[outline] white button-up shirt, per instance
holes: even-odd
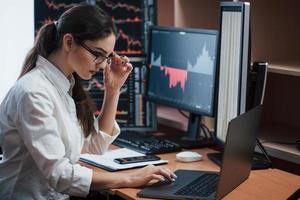
[[[78,196],[86,196],[89,192],[92,179],[92,170],[82,166],[77,163],[79,159],[81,151],[102,154],[106,151],[109,145],[116,138],[120,131],[119,127],[116,122],[112,136],[100,131],[98,125],[98,118],[94,123],[97,133],[91,134],[88,138],[84,138],[83,131],[76,116],[76,111],[75,104],[70,94],[74,80],[68,80],[66,76],[57,68],[44,58],[39,56],[35,68],[20,78],[8,93],[0,107],[0,145],[3,151],[3,159],[0,163],[0,199],[64,199],[67,195]]]

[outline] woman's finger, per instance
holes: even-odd
[[[118,65],[122,64],[122,62],[124,62],[121,57],[122,56],[120,56],[117,54],[115,54],[111,59],[113,64]]]
[[[156,167],[153,172],[153,173],[157,175],[161,175],[171,181],[173,180],[173,179],[170,172],[167,170],[161,167]]]
[[[151,179],[152,180],[164,181],[165,180],[163,176],[156,174],[152,174]]]
[[[170,175],[172,179],[176,179],[177,177],[174,172],[173,172],[169,169],[168,168],[164,168],[167,172],[168,170],[168,172]]]
[[[130,59],[126,56],[121,56],[121,60],[125,63],[123,64],[128,63],[130,62]]]
[[[133,67],[131,63],[126,63],[126,72],[128,72],[132,71]]]
[[[130,59],[126,56],[121,55],[123,56],[121,56],[115,53],[114,53],[112,57],[112,61],[113,63],[118,65],[123,64],[123,65],[130,62]]]

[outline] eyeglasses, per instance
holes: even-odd
[[[111,63],[112,55],[111,53],[109,56],[106,56],[101,53],[97,51],[95,51],[88,47],[85,43],[80,40],[77,40],[78,44],[81,46],[90,53],[94,56],[95,56],[94,62],[98,64],[100,64],[104,62],[106,60],[109,65]]]

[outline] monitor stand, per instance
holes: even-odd
[[[208,134],[208,129],[202,125],[201,124],[201,120],[202,116],[196,114],[190,113],[188,125],[187,135],[181,138],[173,140],[180,145],[183,148],[189,149],[194,148],[206,147],[211,146],[214,144],[214,140],[211,134],[209,132]]]
[[[261,150],[263,154],[262,156],[260,153],[254,152],[252,162],[252,170],[263,169],[267,169],[271,167],[272,167],[272,163],[267,154],[264,148],[260,142],[258,138],[256,141],[256,142],[258,146]],[[215,163],[220,166],[222,165],[222,153],[208,153],[207,155],[209,159],[213,161]]]

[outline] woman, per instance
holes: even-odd
[[[3,150],[3,159],[0,165],[0,193],[1,199],[65,199],[67,195],[78,196],[86,196],[90,190],[125,187],[137,187],[147,184],[153,180],[172,179],[176,176],[168,169],[161,167],[149,166],[130,173],[117,173],[97,172],[78,164],[80,153],[85,152],[101,154],[105,152],[110,144],[119,134],[120,130],[115,120],[116,110],[121,88],[133,68],[126,57],[122,59],[113,52],[116,39],[115,30],[111,18],[97,7],[88,5],[80,5],[65,12],[56,23],[46,25],[42,27],[37,36],[34,46],[26,58],[20,77],[4,99],[0,107],[0,145]],[[80,85],[80,79],[90,79],[99,69],[103,70],[105,87],[105,93],[101,115],[98,119],[93,117],[93,109],[91,105],[91,101]]]

